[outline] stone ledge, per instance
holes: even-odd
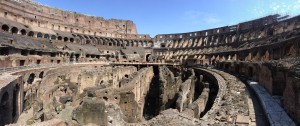
[[[207,73],[208,74],[212,75],[216,80],[219,88],[218,93],[216,97],[212,107],[211,108],[205,115],[203,118],[209,118],[206,116],[210,113],[213,113],[217,111],[220,108],[221,104],[220,105],[223,96],[226,94],[226,82],[224,78],[216,72],[209,69],[197,68],[198,69],[202,71]]]
[[[265,88],[264,88],[256,82],[249,80],[248,79],[247,84],[251,87],[249,88],[253,89],[258,98],[263,109],[265,114],[267,115],[267,118],[271,126],[296,126],[296,124],[288,115],[284,110],[276,101],[266,90]]]

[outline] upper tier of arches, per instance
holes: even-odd
[[[27,24],[33,24],[41,26],[46,26],[50,28],[52,27],[56,29],[67,30],[73,29],[76,32],[82,32],[86,32],[90,31],[90,35],[95,33],[99,34],[102,32],[103,35],[107,34],[137,34],[136,26],[133,22],[129,20],[111,19],[105,19],[102,17],[91,16],[78,13],[78,12],[67,11],[43,5],[30,0],[0,0],[0,16],[7,18],[11,20],[15,20],[19,22],[23,22]]]
[[[10,24],[1,24],[1,31],[8,32],[12,34],[20,35],[25,36],[41,39],[45,39],[53,42],[58,41],[74,43],[85,45],[99,45],[116,46],[123,47],[127,46],[136,47],[152,47],[154,46],[154,42],[150,39],[132,39],[114,38],[104,37],[88,35],[84,34],[78,34],[74,33],[72,34],[61,32],[54,34],[45,33],[41,32],[33,31],[29,29],[24,29],[9,25]]]
[[[271,15],[266,17],[265,17],[231,26],[227,26],[223,27],[206,30],[193,32],[173,34],[162,34],[156,35],[153,41],[157,44],[158,48],[159,47],[174,49],[184,49],[189,48],[193,49],[205,47],[223,46],[247,42],[252,41],[258,41],[265,40],[269,38],[275,37],[284,33],[292,32],[295,30],[300,28],[300,16],[296,16],[291,18],[281,17],[278,15]]]

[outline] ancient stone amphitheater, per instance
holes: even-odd
[[[137,34],[137,30],[133,21],[128,20],[106,19],[99,17],[84,15],[79,13],[61,10],[36,3],[29,0],[0,0],[0,125],[33,125],[40,126],[57,125],[66,126],[71,125],[132,126],[147,125],[156,126],[166,125],[171,126],[194,125],[256,125],[260,126],[269,125],[297,126],[300,122],[300,23],[300,16],[291,17],[276,15],[272,15],[234,25],[187,33],[169,34],[160,34],[152,38],[148,35]]]

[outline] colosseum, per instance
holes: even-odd
[[[292,17],[276,14],[233,25],[192,32],[173,34],[159,34],[154,37],[146,34],[138,34],[135,23],[130,20],[108,19],[101,17],[90,16],[43,5],[30,0],[0,0],[0,126],[5,125],[17,126],[22,125],[45,126],[53,125],[66,126],[89,125],[112,126],[171,126],[196,125],[210,126],[226,125],[249,126],[296,126],[300,124],[300,15]]]

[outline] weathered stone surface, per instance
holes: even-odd
[[[0,6],[0,126],[15,122],[20,125],[28,124],[45,125],[52,123],[56,125],[194,125],[253,125],[259,118],[268,118],[270,125],[297,125],[300,121],[300,88],[299,83],[300,79],[300,15],[290,18],[286,16],[273,15],[229,26],[193,32],[172,34],[161,34],[152,38],[148,35],[137,34],[137,28],[131,20],[107,19],[62,10],[38,4],[30,0],[1,0]],[[262,87],[251,85],[258,95],[266,114],[258,115],[254,110],[261,105],[253,106],[246,87],[243,82],[233,75],[246,79],[257,81]],[[211,69],[215,68],[223,70]]]
[[[294,122],[288,115],[284,110],[275,100],[271,95],[267,93],[266,89],[265,89],[260,85],[257,82],[251,81],[249,79],[248,83],[250,87],[254,90],[258,97],[261,103],[269,121],[270,125],[285,125],[294,126],[296,125]]]
[[[77,121],[80,125],[86,125],[91,124],[98,125],[102,125],[106,126],[108,122],[107,117],[107,115],[105,111],[106,107],[104,102],[98,101],[92,99],[86,98],[88,99],[84,99],[82,104],[77,108],[73,111],[73,116],[72,118]]]

